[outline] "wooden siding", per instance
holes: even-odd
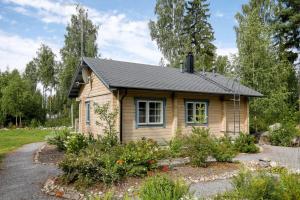
[[[208,107],[208,124],[203,126],[209,128],[211,133],[217,136],[222,136],[225,132],[232,131],[233,127],[233,103],[229,101],[230,97],[225,97],[218,95],[201,94],[178,92],[161,91],[139,90],[128,90],[123,102],[123,112],[122,121],[123,127],[122,131],[123,135],[122,140],[126,142],[143,138],[151,138],[160,142],[160,143],[164,143],[172,138],[178,130],[185,134],[191,133],[192,126],[188,126],[185,122],[185,99],[194,100],[205,100],[209,102]],[[99,105],[109,102],[111,106],[111,109],[120,109],[119,100],[125,95],[124,90],[114,90],[112,93],[98,78],[94,73],[90,72],[91,79],[90,83],[82,86],[80,92],[79,97],[76,99],[80,101],[79,108],[79,131],[86,134],[91,132],[94,136],[103,134],[103,131],[101,127],[97,125],[97,121],[101,123],[94,112],[95,107],[95,103]],[[163,98],[166,100],[165,111],[165,126],[161,127],[138,127],[136,124],[136,111],[135,98],[140,98]],[[244,97],[241,100],[241,107],[240,112],[241,120],[241,130],[245,132],[249,131],[248,99]],[[85,102],[90,101],[90,123],[86,124],[86,111]],[[117,123],[117,129],[119,132],[120,121],[118,116]]]
[[[113,105],[112,103],[113,101],[113,96],[111,92],[98,78],[94,73],[90,72],[90,75],[91,79],[89,83],[85,85],[82,86],[80,92],[79,97],[77,98],[80,102],[79,106],[79,114],[80,112],[79,121],[79,131],[86,134],[91,133],[95,136],[103,134],[103,130],[99,125],[98,127],[97,122],[101,122],[94,112],[95,108],[95,104],[102,105],[108,102],[110,103],[112,109]],[[86,106],[85,104],[88,100],[90,103],[90,122],[88,125],[86,122]]]
[[[147,91],[129,90],[126,96],[123,100],[123,141],[126,142],[143,138],[143,137],[147,138],[151,138],[158,141],[162,143],[167,141],[172,138],[172,129],[173,117],[171,92],[163,92]],[[139,97],[146,98],[165,98],[166,102],[165,111],[165,127],[137,127],[136,124],[136,118],[135,120],[136,115],[135,98]]]

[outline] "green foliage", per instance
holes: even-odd
[[[285,173],[282,173],[277,176],[267,173],[263,171],[256,174],[245,171],[241,171],[238,176],[234,177],[233,182],[234,190],[218,196],[214,199],[226,199],[230,200],[237,199],[246,199],[250,200],[265,199],[279,200],[283,199],[287,199],[291,200],[300,198],[300,179],[299,175]]]
[[[210,136],[209,134],[209,130],[205,128],[199,128],[193,127],[192,132],[192,133],[186,140],[186,144],[185,153],[190,157],[192,165],[206,167],[207,165],[206,160],[207,162],[208,155],[209,157],[212,153],[212,146],[213,140]]]
[[[159,148],[158,143],[150,139],[146,140],[147,139],[143,139],[135,142],[130,142],[124,146],[123,150],[122,151],[122,155],[120,156],[120,160],[124,161],[125,171],[126,169],[126,175],[131,176],[144,176],[148,173],[147,172],[157,167],[156,165],[158,156],[159,154]]]
[[[245,153],[255,153],[259,152],[259,148],[255,145],[255,140],[254,136],[248,134],[242,133],[240,133],[239,137],[236,138],[234,144],[235,148],[238,152]]]
[[[69,153],[78,154],[80,151],[81,150],[87,147],[89,141],[87,137],[86,137],[82,134],[72,134],[68,136],[67,135],[67,140],[63,142],[66,148],[66,152]]]
[[[164,57],[169,61],[172,67],[180,67],[180,61],[184,59],[188,52],[193,52],[195,59],[195,64],[196,68],[200,69],[204,68],[211,69],[215,54],[216,47],[212,43],[214,39],[212,27],[209,22],[209,3],[205,0],[191,0],[187,1],[181,0],[174,0],[170,1],[166,0],[159,0],[156,2],[155,13],[158,19],[155,21],[150,21],[149,26],[152,40],[155,40]]]
[[[222,162],[232,162],[233,158],[237,155],[237,152],[233,143],[232,142],[230,137],[225,136],[220,138],[215,139],[213,144],[212,147],[212,155],[217,161]]]
[[[179,180],[175,181],[174,181],[166,176],[156,176],[152,177],[149,177],[143,184],[140,190],[139,197],[143,200],[177,200],[181,199],[192,195],[189,192],[189,188],[185,183],[185,182]]]
[[[59,150],[61,151],[66,150],[65,142],[67,141],[69,136],[71,135],[69,130],[65,129],[67,130],[57,131],[55,131],[55,132],[48,136],[47,137],[46,139],[49,144],[56,145]]]
[[[64,159],[59,166],[64,173],[63,178],[66,182],[75,184],[80,187],[84,187],[89,186],[97,182],[102,182],[106,184],[111,184],[119,181],[128,176],[135,176],[142,177],[146,175],[148,171],[156,168],[157,159],[159,152],[157,143],[151,140],[144,140],[135,142],[131,142],[125,145],[118,144],[113,146],[107,146],[107,143],[103,143],[101,140],[97,141],[89,142],[88,147],[80,150],[79,154],[67,153]]]
[[[273,37],[277,35],[278,30],[274,29],[274,25],[272,21],[276,21],[273,17],[277,15],[276,13],[283,1],[260,1],[250,0],[248,4],[243,5],[242,10],[236,16],[238,24],[236,28],[237,38],[237,45],[239,52],[237,73],[238,71],[243,83],[264,94],[264,98],[256,99],[252,100],[250,104],[250,129],[255,132],[267,130],[268,126],[275,123],[284,121],[284,119],[290,117],[290,113],[294,113],[297,104],[298,94],[298,86],[295,68],[293,66],[293,62],[290,62],[288,57],[276,43]],[[288,36],[291,30],[287,29],[282,31],[280,36]],[[279,41],[287,44],[285,40]],[[287,25],[283,23],[281,25]],[[288,21],[289,19],[284,19]]]
[[[186,137],[181,134],[180,131],[176,133],[175,137],[170,140],[169,145],[170,155],[173,157],[180,157],[184,156],[184,148],[186,141],[185,142],[186,138]]]
[[[270,131],[269,138],[270,141],[272,145],[281,146],[292,146],[292,139],[299,135],[299,130],[296,128],[294,123],[289,122],[289,123],[282,124],[282,125],[279,129],[272,131]]]
[[[102,122],[98,122],[97,120],[97,125],[101,125],[99,126],[103,127],[104,135],[105,135],[102,139],[101,137],[102,142],[106,144],[109,148],[118,144],[118,139],[116,127],[116,121],[118,114],[118,109],[116,108],[112,111],[110,111],[110,104],[108,103],[106,103],[100,106],[96,104],[95,107],[95,112],[98,116],[101,121]]]

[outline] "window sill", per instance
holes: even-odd
[[[137,125],[136,128],[157,128],[155,127],[160,128],[165,128],[165,124],[139,124],[141,125]]]
[[[208,126],[208,123],[187,123],[184,125],[189,126]]]

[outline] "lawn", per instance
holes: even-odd
[[[4,158],[5,154],[14,150],[26,144],[42,141],[46,138],[44,137],[50,133],[50,131],[48,130],[28,129],[14,129],[12,130],[0,130],[0,163],[3,158]]]

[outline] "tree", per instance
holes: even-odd
[[[71,16],[71,22],[67,25],[65,37],[64,46],[60,51],[62,58],[62,70],[60,76],[61,88],[65,96],[71,84],[71,81],[76,69],[80,63],[81,56],[92,57],[97,57],[97,43],[96,45],[98,26],[94,25],[90,19],[88,19],[88,13],[82,8],[78,6],[77,9],[77,14]],[[80,48],[82,44],[82,49]]]
[[[188,40],[187,46],[188,44],[187,50],[193,52],[195,56],[195,66],[201,69],[207,70],[211,70],[215,56],[215,51],[216,47],[213,45],[214,35],[212,27],[208,21],[209,17],[210,17],[209,12],[209,5],[206,0],[193,0],[191,1],[187,1],[186,7],[187,13],[185,17],[184,24],[184,32]]]
[[[284,52],[287,58],[292,64],[294,63],[298,65],[300,64],[297,60],[299,56],[300,44],[300,0],[278,0],[277,5],[275,8],[275,18],[272,20],[275,25],[275,44],[277,45],[281,52]]]
[[[32,85],[32,89],[35,91],[36,89],[39,77],[38,75],[37,62],[35,58],[34,60],[30,61],[26,66],[24,74],[24,78],[28,80],[31,84]]]
[[[231,72],[231,65],[227,56],[217,56],[217,57],[214,63],[215,69],[217,73],[225,75]]]
[[[272,123],[284,120],[289,117],[288,115],[293,111],[294,107],[292,102],[288,102],[293,93],[294,92],[289,90],[289,81],[294,72],[293,68],[285,57],[280,57],[278,51],[272,42],[273,34],[273,27],[269,22],[268,18],[271,4],[266,4],[266,1],[257,1],[251,0],[248,5],[243,5],[242,12],[237,14],[236,17],[238,24],[236,28],[237,38],[237,45],[239,52],[239,59],[238,57],[241,80],[244,84],[253,88],[265,95],[265,98],[259,99],[252,101],[250,105],[251,127],[257,131],[260,130],[264,130]]]
[[[183,0],[157,0],[155,9],[155,13],[157,16],[157,20],[149,22],[150,33],[152,40],[155,40],[159,48],[172,67],[179,67],[181,62],[183,61],[188,52],[193,52],[195,59],[195,65],[197,69],[205,68],[210,70],[211,69],[215,53],[215,46],[211,43],[214,39],[212,28],[208,21],[209,16],[209,12],[208,5],[205,0],[191,0],[186,2]]]

